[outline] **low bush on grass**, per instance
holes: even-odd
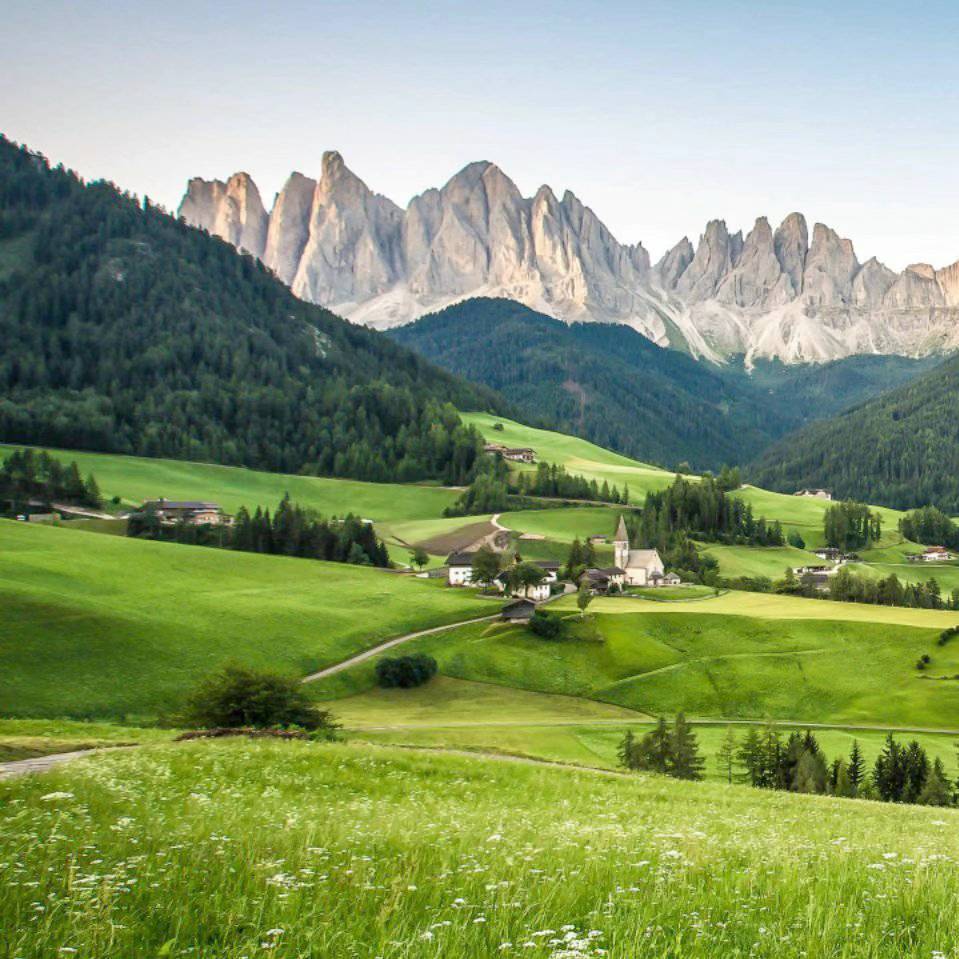
[[[566,626],[563,620],[557,615],[552,615],[544,610],[536,609],[530,619],[528,626],[533,633],[544,639],[555,640],[563,638],[566,633]]]
[[[398,657],[387,657],[379,661],[376,666],[376,676],[378,685],[383,688],[413,688],[423,685],[435,676],[438,668],[436,660],[431,656],[420,653]]]
[[[230,665],[202,682],[190,697],[184,717],[190,724],[209,729],[281,728],[296,727],[311,731],[325,731],[332,735],[338,727],[331,714],[312,703],[298,680],[278,674],[258,671],[235,665]]]

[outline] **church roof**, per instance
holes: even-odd
[[[655,563],[662,564],[657,549],[634,549],[629,551],[627,563],[628,568],[648,568]]]
[[[619,520],[614,539],[616,541],[628,542],[628,535],[624,518],[622,514],[620,514]]]

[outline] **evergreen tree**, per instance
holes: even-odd
[[[942,761],[937,757],[931,768],[916,801],[920,804],[934,806],[946,806],[954,804],[952,794]]]
[[[729,784],[733,783],[735,771],[739,762],[738,757],[739,747],[732,726],[728,726],[716,754],[716,760],[719,774],[726,778]]]
[[[857,794],[865,779],[865,762],[859,745],[857,740],[853,740],[850,752],[848,767],[848,778],[853,790],[853,795]]]
[[[671,736],[670,755],[667,771],[676,778],[688,780],[702,780],[705,762],[699,751],[697,738],[681,711],[676,717]]]
[[[664,718],[660,717],[654,729],[645,736],[648,767],[651,771],[664,774],[670,771],[673,759],[672,751],[673,741],[667,722]]]
[[[623,768],[628,769],[634,769],[636,745],[635,737],[631,729],[627,729],[618,747],[617,751],[618,765]]]

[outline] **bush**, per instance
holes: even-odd
[[[959,627],[954,626],[947,628],[941,632],[936,645],[942,646],[946,645],[952,638],[959,634]]]
[[[565,631],[565,624],[559,617],[552,615],[541,609],[536,609],[533,614],[528,624],[531,631],[544,639],[556,639],[561,638]]]
[[[420,653],[399,657],[386,657],[377,663],[375,671],[378,685],[383,688],[411,688],[421,686],[430,680],[438,671],[437,661],[429,655]]]
[[[299,680],[273,673],[260,672],[237,665],[230,665],[202,682],[189,699],[185,717],[189,723],[206,728],[243,728],[298,727],[308,730],[325,731],[332,735],[338,727],[330,713],[317,707],[311,702]]]

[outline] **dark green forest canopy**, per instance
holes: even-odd
[[[759,360],[748,373],[741,356],[721,367],[657,345],[629,327],[619,324],[563,323],[508,299],[470,299],[390,332],[390,336],[452,372],[497,390],[521,412],[524,422],[559,429],[648,462],[674,467],[686,460],[695,468],[716,470],[722,465],[748,462],[777,439],[812,419],[825,418],[920,374],[941,359],[918,360],[902,357],[850,357],[827,364],[790,366]]]
[[[0,441],[219,462],[278,471],[402,481],[433,477],[459,483],[468,479],[482,443],[477,433],[461,424],[453,407],[507,412],[500,397],[437,369],[380,334],[352,325],[322,308],[300,301],[256,260],[101,181],[91,184],[0,136]]]
[[[774,490],[791,491],[804,487],[828,487],[836,498],[852,498],[899,509],[931,504],[952,514],[959,510],[959,358],[953,357],[920,378],[861,405],[829,421],[812,424],[765,452],[748,471],[749,481]]]

